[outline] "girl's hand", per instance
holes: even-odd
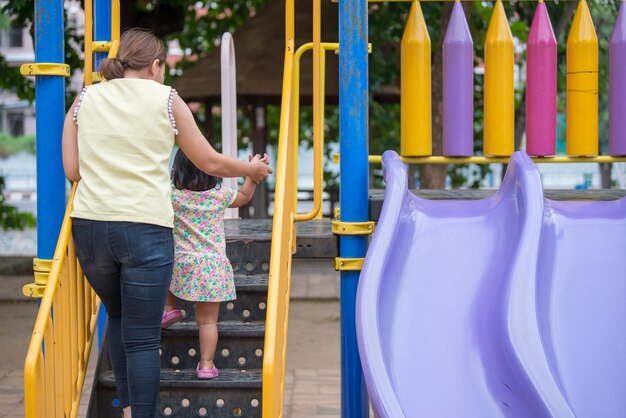
[[[258,154],[248,160],[252,166],[248,177],[256,184],[265,179],[273,172],[266,162],[264,162]],[[263,157],[269,162],[269,158],[266,156]]]

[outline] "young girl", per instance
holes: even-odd
[[[173,189],[172,194],[172,202],[175,214],[174,230],[175,250],[175,259],[173,275],[161,326],[165,328],[182,319],[182,312],[175,308],[176,297],[195,302],[196,319],[199,330],[200,350],[201,358],[197,368],[197,378],[202,379],[212,379],[220,374],[213,362],[218,337],[217,324],[220,302],[236,299],[232,267],[226,255],[223,218],[226,208],[237,208],[249,202],[257,184],[248,176],[239,191],[220,186],[216,177],[206,174],[199,170],[180,149],[174,159],[172,170]],[[269,158],[265,155],[260,161],[269,164]]]

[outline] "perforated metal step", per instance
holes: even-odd
[[[264,322],[259,321],[251,322],[238,322],[231,321],[218,323],[218,330],[219,338],[214,361],[217,368],[248,369],[262,368],[265,326]],[[176,324],[162,332],[161,351],[161,366],[163,370],[167,369],[176,370],[195,369],[199,360],[199,346],[197,325],[194,321]]]
[[[236,273],[267,273],[269,269],[269,263],[272,223],[272,219],[243,219],[241,220],[225,220],[225,228],[227,247],[227,254]],[[338,256],[338,237],[332,233],[330,219],[319,219],[296,223],[296,251],[294,258],[333,258]]]
[[[222,369],[218,378],[210,380],[196,380],[195,372],[190,370],[178,372],[170,370],[161,370],[161,387],[158,408],[158,417],[180,417],[184,418],[211,417],[222,418],[229,417],[261,417],[261,397],[262,375],[261,370],[250,370],[242,371],[230,369]],[[100,415],[100,418],[119,417],[119,411],[113,413],[114,409],[109,406],[115,403],[116,394],[115,381],[111,371],[103,374],[99,382],[100,392],[98,399],[100,411],[111,411],[110,415]]]

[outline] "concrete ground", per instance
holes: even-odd
[[[340,362],[339,289],[339,275],[332,269],[330,260],[318,261],[299,261],[294,264],[292,287],[292,299],[290,312],[285,397],[285,418],[340,418]],[[37,311],[36,302],[21,295],[21,286],[32,281],[30,276],[0,276],[0,350],[3,354],[0,364],[0,418],[12,418],[23,417],[23,363]],[[90,363],[91,369],[86,379],[85,391],[79,417],[85,417],[90,382],[92,381],[96,355],[93,354]]]

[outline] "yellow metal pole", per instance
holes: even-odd
[[[93,0],[85,0],[84,3],[84,13],[85,11],[84,20],[85,18],[84,27],[84,85],[91,85],[93,81],[93,53],[92,49],[93,45]]]
[[[78,310],[79,300],[77,296],[77,287],[78,283],[76,272],[77,260],[73,240],[70,238],[68,242],[68,254],[66,260],[69,276],[69,296],[70,314],[71,316],[69,320],[70,324],[70,349],[71,371],[71,383],[75,386],[78,380],[78,375],[80,371],[80,361],[78,337],[78,324],[81,319],[77,314]],[[74,394],[72,392],[72,399]]]
[[[285,376],[286,345],[288,326],[289,288],[291,261],[291,252],[295,246],[293,217],[294,207],[293,187],[294,178],[292,161],[293,131],[290,125],[294,117],[292,105],[293,67],[295,47],[294,14],[294,0],[285,0],[285,57],[283,71],[283,79],[278,151],[276,173],[276,192],[268,287],[266,322],[266,332],[264,342],[262,403],[262,416],[267,417],[282,417]]]
[[[312,210],[306,213],[297,213],[295,216],[295,221],[300,222],[322,217],[323,167],[324,162],[323,158],[324,142],[324,112],[325,104],[324,100],[325,84],[325,51],[338,51],[339,47],[337,43],[321,42],[321,77],[320,81],[321,97],[320,103],[321,109],[321,122],[319,144],[319,148],[313,148],[315,153],[317,149],[319,161],[314,160],[314,164],[319,164],[318,169],[319,177],[313,177],[317,179],[314,183],[315,191],[318,197],[316,200],[314,195],[314,204]],[[292,149],[294,178],[297,178],[299,135],[299,101],[300,61],[303,54],[308,51],[313,49],[314,43],[310,42],[302,45],[296,50],[293,65],[292,108],[291,128],[293,144],[294,149]],[[297,182],[294,180],[294,210],[297,210]]]
[[[514,49],[512,36],[502,2],[497,0],[486,35],[485,46],[484,118],[484,154],[492,156],[510,156],[514,150]]]
[[[314,159],[314,185],[313,189],[314,209],[315,216],[321,207],[322,188],[322,170],[321,172],[323,152],[322,146],[324,123],[322,112],[323,100],[322,65],[321,56],[324,52],[321,43],[321,0],[313,0],[313,32],[312,36],[313,44],[313,137]]]
[[[54,417],[56,412],[55,374],[56,365],[55,358],[55,349],[54,326],[51,317],[48,315],[43,341],[44,339],[44,347],[53,347],[45,352],[45,357],[40,351],[41,359],[44,363],[45,369],[45,380],[46,416]],[[37,418],[37,416],[28,415],[28,409],[26,416],[28,418]],[[40,396],[35,396],[35,402],[37,402]],[[36,382],[31,383],[36,385]]]
[[[319,207],[316,207],[317,211],[314,219],[323,219],[323,189],[324,149],[324,139],[325,119],[324,115],[325,103],[325,59],[326,50],[322,49],[320,56],[320,115],[321,113],[319,144],[319,162],[318,160],[319,168],[319,183],[315,185],[319,190]]]
[[[36,390],[39,395],[35,400],[35,408],[34,415],[29,415],[29,408],[25,398],[25,417],[27,418],[33,416],[37,417],[42,416],[46,416],[46,407],[47,403],[46,392],[46,384],[45,373],[44,360],[43,353],[39,352],[39,355],[37,356],[36,369],[36,377],[37,377],[35,385],[36,386]]]
[[[61,318],[56,318],[57,321],[61,319],[62,337],[62,356],[63,384],[62,388],[63,392],[63,409],[66,417],[70,413],[73,395],[73,386],[71,368],[72,363],[71,352],[71,335],[70,330],[71,324],[70,320],[71,316],[70,307],[70,296],[69,279],[67,265],[67,258],[63,263],[60,281],[60,287],[57,292],[59,292],[61,304],[60,308]]]
[[[86,334],[85,319],[86,315],[84,307],[84,303],[83,299],[85,294],[84,285],[85,280],[79,263],[76,261],[76,283],[77,285],[76,290],[77,298],[76,302],[77,322],[77,335],[79,351],[84,347],[88,338]],[[78,365],[80,371],[85,367],[85,359],[83,354],[81,351],[79,354],[79,361]],[[74,255],[75,251],[73,251]]]
[[[293,147],[292,151],[293,161],[293,172],[294,178],[293,185],[294,191],[293,195],[294,203],[294,212],[297,212],[298,204],[298,171],[299,149],[299,128],[300,82],[300,61],[302,54],[312,48],[312,43],[301,45],[296,51],[293,62],[293,71],[292,94],[291,102],[292,108],[290,125],[292,132],[291,137],[293,141]]]
[[[427,28],[419,1],[413,1],[401,43],[401,156],[427,156],[432,154],[431,90],[431,44]]]
[[[62,297],[58,282],[54,285],[57,287],[52,308],[52,319],[54,346],[53,348],[55,361],[54,364],[54,387],[48,389],[54,393],[55,411],[55,417],[64,417],[64,398],[63,394],[64,360],[63,334],[62,305]]]
[[[587,156],[598,154],[598,41],[590,12],[586,0],[580,0],[569,35],[567,45],[567,155]]]
[[[120,0],[112,0],[111,3],[112,10],[111,11],[111,41],[119,41],[120,37]]]

